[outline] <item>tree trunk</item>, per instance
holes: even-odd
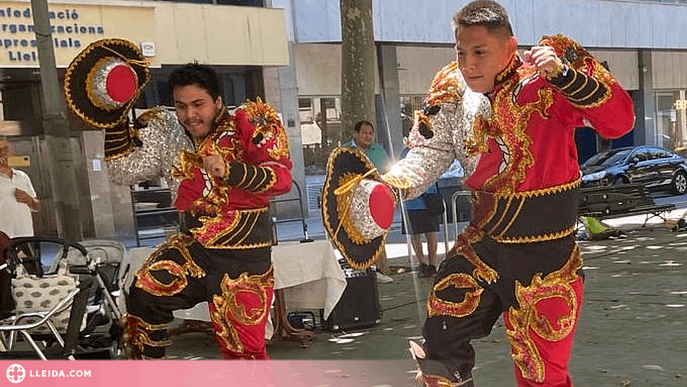
[[[346,136],[351,133],[356,122],[360,120],[365,120],[375,123],[375,72],[374,53],[375,49],[372,19],[372,0],[340,0],[342,40],[342,131]]]

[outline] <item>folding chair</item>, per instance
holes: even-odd
[[[0,357],[10,357],[14,358],[20,356],[12,352],[16,338],[16,334],[20,333],[33,349],[38,357],[43,360],[49,360],[32,335],[31,331],[45,325],[51,332],[56,342],[60,345],[61,349],[56,357],[75,360],[76,345],[79,334],[81,317],[85,314],[88,291],[92,284],[92,280],[85,280],[80,282],[78,286],[69,292],[64,298],[48,311],[31,312],[21,313],[3,321],[0,324],[10,324],[8,325],[0,325],[0,340],[1,350]],[[57,314],[68,309],[70,308],[70,316],[66,334],[64,339],[51,319]],[[32,318],[35,321],[21,324],[20,321]],[[0,268],[8,265],[4,264]]]

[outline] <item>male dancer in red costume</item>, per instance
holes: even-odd
[[[266,359],[264,331],[273,295],[273,275],[271,263],[272,235],[268,212],[269,200],[273,196],[289,192],[291,185],[291,165],[286,134],[274,109],[261,102],[246,102],[230,115],[219,94],[219,81],[214,71],[208,66],[189,64],[174,71],[169,78],[178,119],[194,141],[195,152],[182,151],[172,174],[181,180],[174,205],[182,214],[182,232],[159,248],[136,274],[127,302],[129,339],[135,353],[143,357],[161,358],[168,343],[166,324],[173,320],[173,310],[189,308],[202,301],[208,301],[213,326],[220,349],[225,358]]]
[[[428,318],[424,327],[425,347],[413,346],[427,385],[473,386],[471,370],[474,365],[474,351],[469,341],[488,335],[500,314],[504,319],[514,361],[517,386],[572,386],[568,364],[582,299],[582,260],[573,235],[576,213],[576,193],[580,180],[574,137],[575,128],[592,125],[603,137],[616,138],[632,129],[634,121],[632,100],[607,70],[577,43],[560,35],[545,37],[520,58],[507,14],[503,7],[492,1],[476,1],[465,6],[454,17],[458,68],[443,71],[460,71],[468,87],[473,91],[485,94],[491,102],[491,118],[476,117],[466,152],[480,158],[465,184],[474,191],[473,219],[440,267],[428,300]],[[422,118],[431,121],[432,106]]]
[[[150,109],[138,118],[133,128],[128,123],[128,113],[150,78],[148,64],[136,44],[122,39],[108,38],[93,42],[72,60],[65,75],[65,98],[70,109],[89,126],[105,130],[105,156],[111,178],[115,183],[129,185],[159,177],[165,177],[174,195],[174,206],[180,212],[181,232],[159,247],[136,273],[127,300],[126,334],[133,358],[162,358],[169,343],[166,324],[173,321],[173,310],[186,309],[207,300],[216,338],[223,356],[234,359],[265,359],[265,328],[273,295],[273,277],[271,261],[272,230],[268,209],[271,197],[289,192],[291,187],[291,164],[286,134],[276,111],[266,103],[247,101],[230,114],[220,95],[220,80],[211,66],[188,64],[173,71],[169,78],[177,117],[160,107]]]
[[[265,325],[272,300],[274,281],[270,255],[272,239],[268,210],[270,197],[290,192],[291,186],[291,165],[286,134],[277,114],[270,106],[261,102],[246,102],[230,115],[219,94],[219,81],[214,71],[208,66],[189,64],[174,71],[169,78],[178,119],[194,140],[195,152],[182,151],[173,173],[181,181],[174,206],[183,214],[182,232],[159,248],[136,274],[127,302],[130,341],[135,350],[145,357],[162,357],[167,343],[167,323],[173,320],[172,312],[177,309],[187,309],[202,301],[208,301],[212,323],[221,352],[227,358],[265,359]]]
[[[398,190],[403,199],[418,196],[456,156],[465,165],[468,177],[465,183],[473,192],[473,218],[441,265],[428,298],[428,317],[423,330],[424,344],[411,343],[411,350],[420,366],[422,379],[427,386],[473,386],[474,351],[469,341],[488,335],[499,316],[503,316],[515,366],[517,386],[572,386],[568,364],[582,300],[583,280],[580,252],[572,233],[576,220],[576,193],[581,181],[574,138],[575,127],[592,126],[603,137],[617,138],[631,130],[634,123],[633,104],[628,94],[602,65],[577,43],[561,35],[545,36],[520,59],[506,10],[495,1],[475,1],[462,8],[454,17],[457,60],[440,71],[433,82],[424,110],[416,113],[416,123],[411,136],[414,148],[381,179]]]

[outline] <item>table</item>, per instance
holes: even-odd
[[[312,339],[312,332],[293,328],[289,323],[286,312],[287,307],[294,309],[323,309],[323,316],[326,320],[346,288],[347,282],[329,241],[322,240],[305,243],[283,243],[279,245],[273,246],[272,259],[274,264],[275,282],[275,319],[273,340],[279,339],[300,341],[303,346]]]
[[[347,283],[346,279],[329,241],[322,240],[306,243],[283,243],[279,245],[273,246],[272,257],[275,275],[275,290],[283,289],[287,304],[292,308],[315,309],[324,309],[324,319],[328,317],[343,293]]]
[[[292,309],[323,309],[323,318],[327,318],[342,295],[347,284],[344,273],[339,264],[329,241],[321,240],[307,243],[290,242],[272,246],[272,260],[274,265],[275,287],[274,340],[280,339],[300,341],[303,346],[312,339],[312,332],[293,328],[286,317],[287,306]],[[123,289],[128,289],[133,279],[133,274],[142,264],[146,257],[154,251],[155,247],[131,248],[127,253],[121,267]],[[203,302],[190,309],[174,311],[174,317],[188,321],[192,320],[210,322],[207,303]],[[191,330],[199,330],[195,325],[189,327],[185,324],[174,332],[178,334]]]

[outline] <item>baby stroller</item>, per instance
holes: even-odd
[[[3,318],[0,322],[0,358],[82,359],[121,358],[121,331],[119,323],[121,312],[114,301],[118,291],[116,279],[120,261],[124,254],[124,247],[116,241],[87,241],[76,243],[61,238],[39,237],[18,237],[0,247],[0,263],[4,259],[2,269],[5,279],[2,284],[0,295],[1,314]],[[17,340],[19,335],[30,345],[28,349]],[[52,262],[48,270],[43,266],[46,262]]]

